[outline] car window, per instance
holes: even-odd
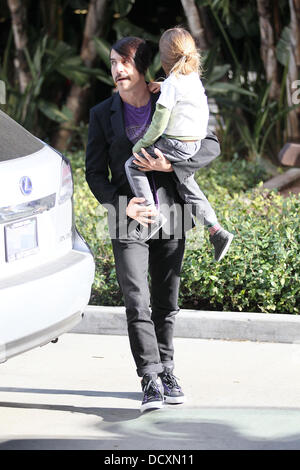
[[[6,114],[0,110],[0,162],[29,155],[40,150],[44,147],[44,144],[26,130]]]

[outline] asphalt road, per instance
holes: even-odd
[[[63,335],[56,344],[50,344],[11,359],[0,366],[0,449],[100,449],[116,451],[120,449],[166,450],[267,449],[300,449],[300,345],[228,341],[181,338],[175,338],[175,373],[179,378],[188,400],[184,405],[166,405],[163,409],[141,414],[139,408],[142,395],[126,336],[72,334]]]

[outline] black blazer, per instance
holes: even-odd
[[[124,125],[122,101],[118,92],[114,93],[111,97],[91,108],[86,156],[86,179],[91,190],[98,201],[106,207],[112,206],[119,210],[119,196],[126,196],[127,201],[134,196],[127,180],[124,165],[126,161],[132,154],[133,145],[127,137]],[[202,140],[201,147],[198,153],[188,160],[171,164],[175,172],[146,172],[148,177],[153,174],[162,212],[164,212],[163,207],[174,207],[169,229],[171,234],[175,232],[175,226],[180,227],[182,222],[178,225],[178,218],[182,218],[183,210],[183,202],[176,189],[176,184],[181,183],[199,169],[207,165],[220,154],[220,146],[217,138],[213,133],[209,133],[206,138]],[[184,217],[184,231],[193,226],[193,220],[190,214],[186,213]],[[151,94],[153,113],[159,94]],[[123,214],[122,223],[128,223],[129,219]],[[124,204],[121,213],[125,211]]]

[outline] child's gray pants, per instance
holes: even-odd
[[[214,211],[206,197],[199,187],[192,175],[182,183],[177,182],[177,189],[180,196],[190,207],[193,215],[204,225],[211,226],[218,222]],[[170,162],[178,162],[189,159],[199,151],[201,145],[201,141],[189,142],[162,137],[151,146],[144,149],[154,158],[158,158],[154,152],[155,148],[159,149]],[[136,158],[132,155],[125,164],[125,168],[128,180],[132,190],[136,197],[141,197],[145,198],[144,205],[154,205],[155,203],[149,182],[145,172],[139,170],[137,165],[132,161]],[[143,157],[143,153],[138,153]]]

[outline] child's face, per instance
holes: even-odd
[[[161,62],[162,66],[163,69],[167,76],[168,73],[168,70],[166,66],[163,62]]]
[[[159,50],[161,63],[163,69],[167,76],[169,72],[169,67],[162,58],[163,56],[164,58],[164,55],[162,51],[163,44],[161,40],[159,46]]]
[[[161,63],[163,69],[167,76],[168,73],[168,70],[166,65],[162,59],[162,55],[160,51],[160,55]]]

